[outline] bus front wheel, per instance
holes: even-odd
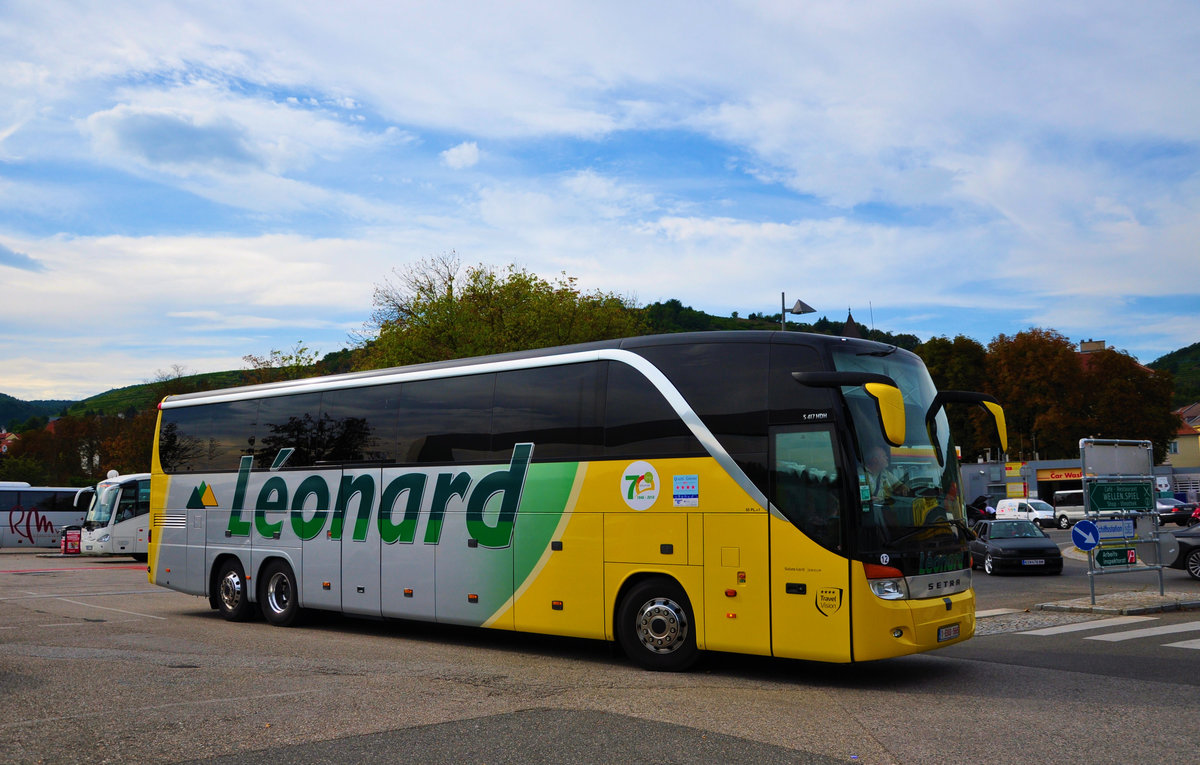
[[[696,644],[693,614],[686,594],[679,584],[667,578],[658,577],[637,583],[624,597],[619,608],[616,629],[618,640],[629,658],[645,669],[655,671],[682,671],[691,666],[700,655]]]
[[[273,625],[285,627],[295,624],[300,614],[300,609],[296,599],[298,591],[294,574],[287,562],[276,560],[266,566],[259,580],[260,584],[259,602],[264,618]]]
[[[218,610],[225,619],[231,621],[246,621],[250,616],[253,609],[248,597],[247,584],[243,568],[237,558],[231,558],[223,563],[217,580],[217,593],[216,602]]]

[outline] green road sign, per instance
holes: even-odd
[[[1136,552],[1135,548],[1103,548],[1096,551],[1096,562],[1101,566],[1136,565],[1137,561]]]
[[[1147,480],[1137,482],[1103,483],[1093,483],[1088,485],[1088,492],[1091,510],[1100,512],[1121,510],[1150,511],[1155,507],[1152,485]]]

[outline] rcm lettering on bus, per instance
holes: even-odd
[[[357,494],[359,502],[352,533],[354,541],[365,541],[372,512],[377,511],[376,522],[383,543],[414,543],[418,519],[424,508],[428,516],[423,544],[439,544],[443,518],[452,499],[456,497],[465,505],[467,532],[484,547],[499,548],[509,547],[533,449],[533,443],[515,444],[508,467],[488,473],[472,486],[471,474],[464,471],[413,470],[394,477],[383,489],[376,504],[376,480],[372,473],[341,477],[331,514],[330,509],[331,488],[323,475],[307,473],[293,491],[283,476],[276,474],[267,478],[260,488],[253,509],[253,521],[243,516],[245,497],[250,481],[253,457],[245,456],[241,459],[227,530],[231,536],[249,537],[252,527],[265,539],[277,538],[285,521],[270,521],[266,513],[288,511],[291,528],[302,541],[317,537],[329,521],[329,538],[341,540],[348,506]],[[496,494],[502,495],[494,525],[485,520],[485,509]],[[293,449],[281,450],[271,470],[276,471],[285,464]],[[394,520],[395,507],[406,494],[402,520]],[[304,506],[314,497],[316,510],[306,519]],[[430,477],[436,478],[429,503],[424,502]]]

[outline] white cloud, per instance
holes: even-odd
[[[442,152],[441,156],[444,164],[453,169],[463,169],[473,167],[479,162],[480,152],[476,142],[465,142]]]
[[[918,334],[1015,331],[1039,323],[1160,346],[1193,333],[1197,290],[1179,275],[1195,272],[1200,202],[1200,51],[1191,38],[1200,16],[1195,3],[1125,4],[805,2],[612,6],[565,3],[479,6],[466,26],[455,7],[346,3],[336,12],[303,2],[216,6],[81,2],[65,14],[42,2],[13,0],[0,12],[0,159],[11,169],[0,182],[0,253],[8,311],[0,355],[38,364],[24,348],[50,346],[78,357],[125,352],[124,365],[208,367],[206,359],[235,359],[302,339],[332,342],[369,313],[370,289],[393,267],[454,248],[467,262],[517,263],[549,276],[567,269],[584,287],[636,294],[645,302],[673,297],[716,312],[773,311],[781,289],[834,316],[867,303]],[[1146,307],[1161,295],[1180,305],[1166,316]],[[994,327],[966,324],[985,311]],[[44,368],[66,374],[49,355]]]

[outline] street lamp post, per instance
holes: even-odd
[[[797,299],[794,305],[791,309],[786,309],[785,293],[781,291],[781,331],[785,330],[786,313],[790,312],[797,315],[811,313],[815,312],[815,309],[805,303],[801,300]]]

